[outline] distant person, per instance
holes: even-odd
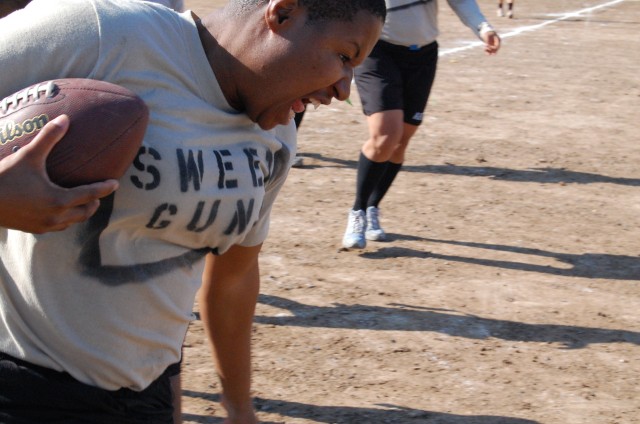
[[[513,19],[513,10],[514,0],[506,0],[507,2],[507,12],[506,16],[511,19],[512,17]],[[498,4],[497,13],[497,17],[501,17],[505,16],[503,9],[503,0],[499,0]]]
[[[438,56],[438,45],[436,39],[439,33],[437,22],[438,5],[437,0],[386,0],[387,18],[380,39],[369,57],[355,71],[355,80],[369,128],[369,138],[361,149],[357,169],[355,202],[349,212],[347,226],[342,242],[345,248],[364,248],[367,240],[382,241],[386,239],[386,234],[379,224],[379,204],[391,186],[402,166],[408,144],[423,120],[423,115],[435,76]],[[496,54],[500,47],[500,38],[482,14],[475,0],[448,0],[449,4],[458,16],[485,44],[485,51],[491,55]]]

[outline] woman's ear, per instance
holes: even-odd
[[[280,27],[289,23],[288,21],[295,15],[295,11],[300,7],[298,0],[270,0],[265,13],[265,19],[270,30],[277,32]]]

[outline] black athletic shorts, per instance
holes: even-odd
[[[31,364],[0,352],[0,423],[5,424],[173,424],[173,409],[170,377],[176,374],[176,366],[171,366],[145,390],[138,392],[128,389],[109,391],[79,382],[68,374]]]
[[[398,109],[404,111],[404,122],[420,126],[435,77],[438,57],[438,46],[437,41],[417,49],[396,45],[379,40],[368,58],[359,66],[355,70],[355,81],[362,104],[364,114],[368,116],[381,111]]]

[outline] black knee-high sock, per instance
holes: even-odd
[[[353,210],[362,210],[366,209],[368,199],[378,183],[384,172],[387,162],[374,162],[368,159],[364,154],[360,153],[357,175],[356,186],[356,196],[353,208]]]
[[[392,162],[387,162],[384,172],[378,183],[372,192],[367,202],[367,207],[372,206],[378,207],[379,204],[385,195],[388,191],[400,170],[402,166],[402,163],[397,164]]]

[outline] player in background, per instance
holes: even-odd
[[[180,14],[147,2],[123,0],[34,0],[25,8],[2,19],[3,41],[0,45],[0,70],[3,75],[0,98],[41,80],[71,77],[93,78],[120,84],[141,95],[151,110],[151,119],[139,157],[119,183],[118,191],[104,199],[91,219],[40,236],[12,229],[26,224],[6,225],[0,213],[0,318],[0,421],[7,423],[79,422],[86,423],[175,423],[170,380],[180,359],[182,342],[191,318],[195,294],[199,292],[200,315],[209,335],[222,388],[222,402],[228,413],[225,424],[256,424],[251,397],[251,328],[259,287],[258,254],[267,235],[270,211],[296,151],[293,115],[310,103],[329,104],[332,99],[347,100],[354,68],[362,62],[380,35],[386,12],[383,0],[230,0],[226,6],[201,19],[189,13]],[[25,192],[31,190],[20,177],[27,175],[43,187],[52,186],[44,171],[45,143],[35,142],[1,162],[0,186],[22,185]],[[63,116],[45,128],[38,141],[59,139],[70,123]],[[14,220],[21,221],[23,203],[14,203]],[[119,182],[106,183],[109,192]]]
[[[371,54],[355,72],[355,80],[369,130],[369,138],[364,144],[360,153],[357,170],[355,202],[348,214],[347,227],[342,240],[343,248],[365,248],[367,240],[382,241],[386,239],[386,234],[379,224],[379,204],[391,186],[402,166],[409,142],[423,120],[423,115],[435,76],[438,56],[438,45],[436,39],[439,33],[437,22],[438,0],[386,0],[387,18],[381,37]],[[485,44],[486,54],[495,55],[500,47],[500,38],[484,17],[475,0],[448,0],[449,4],[463,23],[469,27]]]
[[[514,0],[506,0],[507,4],[507,11],[506,15],[509,19],[513,18],[513,12]],[[504,17],[505,15],[503,9],[503,0],[499,0],[498,5],[497,12],[497,16],[500,17]]]

